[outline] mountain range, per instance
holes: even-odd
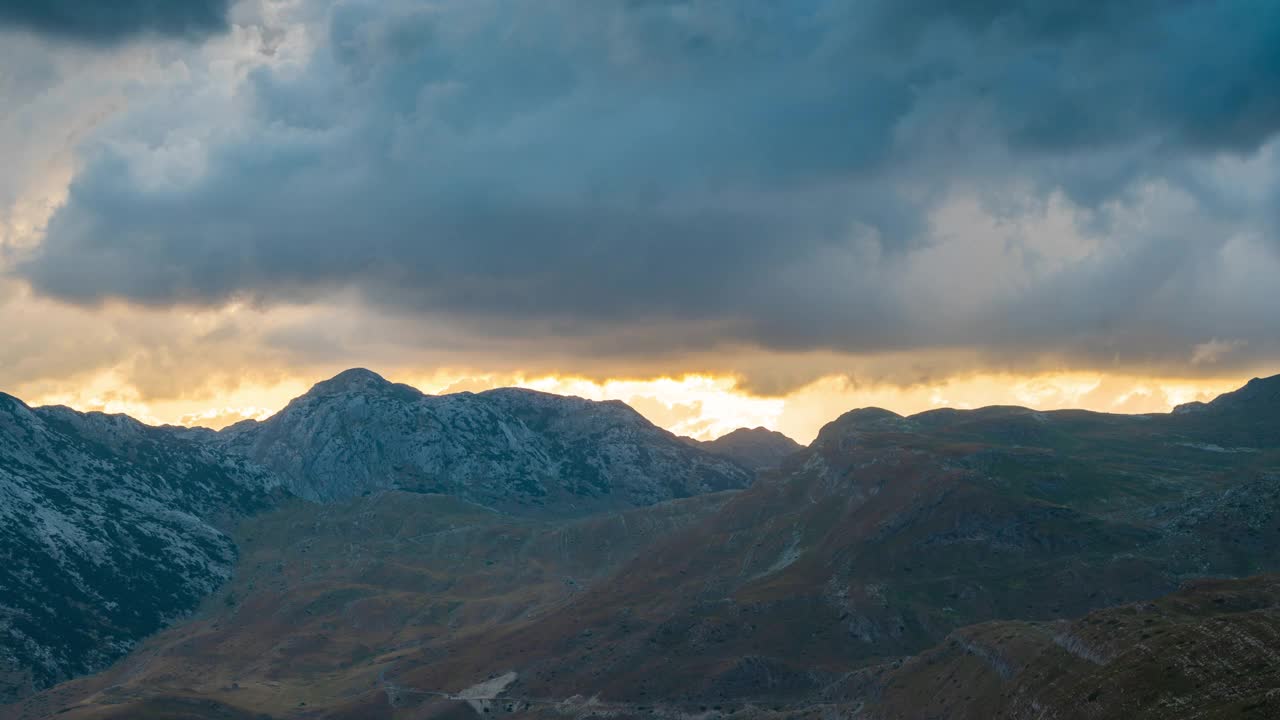
[[[689,447],[621,402],[598,402],[519,389],[429,396],[407,385],[393,384],[369,371],[356,368],[321,383],[265,422],[246,421],[205,437],[206,443],[233,455],[249,458],[278,476],[292,493],[306,500],[330,502],[390,489],[447,494],[516,513],[545,510],[556,515],[640,506],[703,493],[746,487],[752,474],[732,462]]]
[[[0,609],[0,677],[13,704],[0,709],[4,718],[421,718],[508,714],[532,717],[812,717],[941,718],[1272,717],[1280,707],[1280,628],[1274,572],[1280,571],[1280,377],[1259,379],[1212,402],[1138,416],[1002,407],[899,415],[875,408],[851,411],[826,426],[808,449],[757,428],[704,444],[665,433],[625,406],[510,389],[434,397],[357,369],[320,384],[273,417],[216,431],[148,427],[122,417],[27,406],[0,395],[0,551],[6,563]]]

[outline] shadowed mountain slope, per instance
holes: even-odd
[[[416,703],[424,698],[406,687],[401,698],[396,676],[403,662],[424,651],[443,661],[452,642],[462,643],[508,626],[521,626],[559,608],[567,607],[588,588],[603,581],[658,539],[706,516],[726,501],[728,494],[713,494],[615,514],[610,513],[569,521],[515,519],[455,498],[393,491],[328,505],[292,501],[276,512],[247,520],[236,535],[242,556],[233,582],[208,600],[197,618],[158,635],[106,673],[63,685],[12,707],[0,717],[40,717],[73,708],[58,717],[109,717],[129,709],[122,717],[148,717],[149,707],[201,705],[193,697],[212,700],[209,718],[230,710],[262,712],[274,717],[306,716],[317,708],[353,707],[351,717],[380,717],[378,706]],[[511,659],[504,653],[493,660],[501,665]]]
[[[961,720],[1033,718],[1125,719],[1130,720],[1270,718],[1280,716],[1280,579],[1273,575],[1240,580],[1202,581],[1158,600],[1101,610],[1074,621],[989,623],[958,630],[939,646],[907,660],[858,673],[824,690],[826,699],[852,709],[872,698],[869,717],[884,720],[931,718]]]
[[[230,576],[237,551],[224,531],[235,518],[270,506],[275,479],[249,462],[117,415],[83,414],[59,407],[32,409],[16,399],[0,393],[0,698],[17,695],[100,668],[126,652],[138,639],[185,615]]]

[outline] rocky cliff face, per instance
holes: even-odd
[[[218,434],[212,443],[270,468],[297,496],[316,501],[333,501],[390,489],[447,494],[503,510],[577,514],[592,510],[639,506],[713,491],[745,487],[751,475],[730,462],[688,446],[620,402],[599,402],[516,389],[428,397],[410,386],[390,383],[368,370],[351,370],[319,385],[267,421],[241,423]]]
[[[16,399],[0,393],[0,684],[0,697],[11,696],[98,669],[127,651],[137,640],[190,611],[205,596],[229,577],[237,552],[219,522],[269,506],[274,479],[249,462],[191,442],[175,439],[166,430],[144,426],[126,417],[78,413],[65,408],[32,409]]]

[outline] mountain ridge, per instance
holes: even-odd
[[[395,384],[368,370],[352,369],[320,383],[265,421],[244,421],[204,439],[226,450],[249,458],[280,475],[295,495],[314,501],[330,501],[396,488],[455,495],[510,511],[564,510],[575,513],[648,504],[705,492],[746,487],[751,475],[735,465],[685,445],[623,403],[601,402],[516,388],[428,396],[407,385]]]

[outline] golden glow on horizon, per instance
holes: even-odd
[[[149,423],[222,427],[247,418],[264,419],[319,382],[350,366],[352,356],[391,379],[434,393],[512,386],[626,402],[660,426],[678,433],[709,440],[739,427],[765,426],[807,443],[827,423],[850,409],[877,405],[906,415],[941,406],[964,408],[1011,403],[1040,409],[1077,408],[1126,413],[1163,412],[1182,402],[1207,399],[1242,386],[1250,374],[1221,362],[1243,347],[1243,341],[1211,338],[1185,350],[1191,378],[1178,377],[1178,365],[1107,372],[1049,372],[1059,361],[1030,359],[1018,372],[985,370],[993,360],[978,350],[947,350],[857,355],[822,352],[780,354],[743,347],[669,360],[671,365],[699,371],[662,377],[659,358],[597,358],[569,347],[552,357],[531,348],[529,368],[493,371],[508,359],[525,355],[521,343],[480,345],[450,325],[382,316],[350,310],[354,298],[338,294],[325,306],[282,306],[266,311],[241,302],[214,309],[140,308],[121,303],[82,308],[39,297],[26,286],[4,281],[0,272],[0,325],[6,328],[6,344],[0,346],[0,389],[35,405],[64,404],[78,409],[125,413]],[[430,335],[434,349],[414,349]],[[1262,365],[1255,374],[1275,372]],[[846,375],[874,381],[850,381]]]
[[[851,409],[876,405],[906,415],[938,407],[974,408],[989,405],[1022,405],[1042,410],[1072,408],[1125,413],[1164,412],[1181,403],[1208,399],[1241,386],[1246,379],[1184,380],[1068,372],[1030,376],[978,373],[924,386],[858,385],[842,377],[825,377],[781,397],[763,397],[743,391],[733,377],[704,375],[597,381],[574,376],[505,374],[441,370],[429,373],[388,373],[388,379],[412,385],[428,393],[479,391],[496,387],[513,386],[598,400],[622,400],[658,425],[679,434],[710,440],[736,428],[762,426],[782,432],[805,444],[811,441],[823,425]],[[289,377],[273,382],[248,382],[226,391],[213,390],[183,398],[146,400],[108,371],[73,390],[56,390],[25,399],[35,405],[63,404],[80,409],[129,414],[147,423],[222,427],[244,419],[265,419],[327,375],[309,379]]]

